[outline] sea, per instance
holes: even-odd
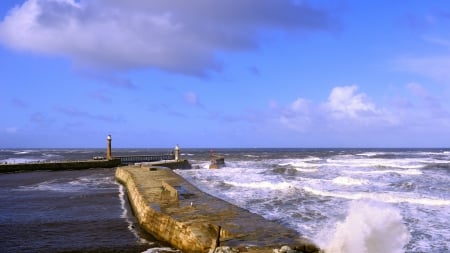
[[[190,161],[192,169],[175,171],[202,190],[210,194],[293,229],[313,241],[328,253],[367,253],[428,252],[435,253],[450,252],[450,149],[255,149],[181,149],[181,157]],[[0,174],[0,252],[178,252],[140,229],[129,205],[125,190],[114,178],[114,169],[90,169],[75,171],[40,171],[4,174]],[[0,163],[19,163],[70,160],[81,160],[104,155],[105,151],[100,149],[0,149]],[[131,155],[170,151],[162,149],[114,149],[112,155]],[[225,166],[218,169],[209,169],[211,152],[225,157]]]

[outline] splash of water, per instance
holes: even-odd
[[[389,253],[400,253],[405,251],[404,248],[410,239],[410,234],[403,222],[400,212],[395,208],[384,203],[361,201],[356,201],[351,203],[345,220],[337,222],[332,230],[322,231],[318,239],[320,247],[327,253],[378,253],[382,252]]]

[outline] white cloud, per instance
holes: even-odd
[[[322,103],[316,103],[304,98],[299,98],[294,101],[285,107],[277,106],[272,106],[271,109],[276,111],[279,122],[286,128],[299,132],[313,132],[321,130],[328,131],[331,129],[342,131],[352,131],[357,129],[382,128],[398,126],[401,121],[392,111],[375,105],[367,95],[358,91],[358,87],[354,85],[352,86],[342,86],[334,87],[331,91],[327,101]],[[276,103],[272,101],[270,105]]]
[[[332,90],[327,102],[323,106],[332,118],[339,119],[356,119],[376,114],[378,114],[378,111],[376,107],[369,99],[364,93],[357,93],[358,87],[354,85],[352,86],[348,86],[336,87]]]
[[[290,108],[293,112],[297,112],[301,113],[306,114],[309,112],[310,106],[310,101],[307,100],[302,98],[299,98],[293,102],[290,106]]]
[[[303,132],[307,131],[311,124],[312,120],[310,113],[311,109],[311,103],[309,100],[302,98],[297,98],[296,100],[286,107],[281,109],[279,117],[279,122],[286,127],[295,131],[299,132]],[[278,109],[278,107],[271,107],[274,109]],[[275,102],[271,102],[272,105]]]
[[[80,66],[104,69],[125,70],[134,68],[151,67],[184,74],[201,75],[221,68],[214,55],[219,51],[232,51],[254,49],[257,45],[257,33],[264,29],[272,29],[284,31],[299,30],[328,30],[334,23],[327,12],[309,5],[306,1],[256,0],[237,1],[219,0],[212,1],[202,0],[179,1],[157,0],[150,1],[144,0],[28,0],[23,4],[13,9],[0,24],[0,41],[13,48],[46,54],[68,57]]]

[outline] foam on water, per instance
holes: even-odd
[[[281,166],[292,166],[296,167],[309,166],[317,166],[317,164],[310,162],[315,162],[323,160],[317,157],[310,156],[310,157],[298,159],[283,159],[278,161],[278,164]]]
[[[203,190],[270,219],[286,224],[309,238],[313,238],[326,223],[335,224],[337,218],[342,217],[341,224],[357,224],[357,212],[362,212],[361,224],[363,231],[349,229],[350,225],[339,225],[340,230],[332,229],[335,238],[349,230],[362,236],[358,238],[364,245],[352,251],[335,251],[340,252],[394,252],[391,247],[399,252],[447,252],[450,248],[450,234],[448,230],[448,217],[450,217],[449,172],[447,164],[450,163],[449,151],[444,151],[377,151],[361,152],[332,150],[315,154],[311,152],[306,155],[299,153],[261,156],[258,161],[246,156],[226,160],[226,167],[216,170],[203,169],[180,171],[178,172]],[[391,229],[389,223],[394,227],[403,221],[411,234],[411,242],[404,241],[398,249],[394,244],[386,248],[371,249],[373,240],[363,238],[376,238],[384,234],[397,237],[382,230]],[[374,224],[369,220],[373,217],[384,220],[384,228],[377,227],[380,223]],[[399,209],[404,218],[394,215],[391,206]],[[340,244],[328,237],[329,246]],[[397,219],[391,220],[386,218],[390,212]],[[344,221],[347,204],[351,206]],[[367,203],[380,202],[377,204],[360,204],[350,205],[354,203]],[[377,238],[379,242],[384,243],[385,238]],[[210,165],[202,160],[198,164]],[[324,248],[328,244],[321,244]]]
[[[294,169],[300,172],[301,172],[311,173],[316,172],[320,170],[317,168],[296,168]]]
[[[406,227],[403,223],[402,217],[399,211],[393,207],[383,204],[371,202],[364,202],[359,201],[351,203],[346,218],[342,221],[337,222],[331,230],[326,229],[319,234],[318,239],[318,244],[328,253],[379,253],[383,252],[398,253],[404,252],[405,248],[411,237]]]
[[[349,177],[342,176],[338,177],[337,177],[331,181],[335,184],[349,186],[356,185],[363,185],[368,184],[368,180],[362,179],[357,179]]]
[[[0,164],[5,163],[10,164],[14,164],[31,163],[40,162],[45,161],[45,159],[33,158],[6,158],[8,159],[0,160]]]
[[[344,173],[353,174],[388,174],[393,173],[405,175],[421,175],[423,174],[421,170],[415,169],[402,169],[404,170],[398,169],[400,170],[363,170],[365,171],[357,170],[345,170]]]
[[[440,199],[428,198],[420,196],[403,196],[398,193],[383,193],[361,192],[351,192],[331,191],[327,191],[315,189],[306,186],[302,188],[307,192],[320,196],[341,198],[346,199],[355,200],[359,200],[364,199],[377,201],[381,202],[392,203],[405,203],[425,205],[432,206],[450,206],[450,200],[444,199]]]
[[[233,186],[238,187],[256,189],[264,189],[279,190],[288,189],[292,187],[292,185],[286,182],[283,182],[277,183],[265,181],[259,182],[239,182],[225,181],[225,183]]]
[[[364,168],[370,168],[374,167],[389,168],[414,169],[424,168],[429,161],[424,159],[392,159],[370,158],[364,159],[352,157],[346,157],[344,158],[331,158],[326,160],[327,164],[323,164],[329,167],[341,167]]]
[[[141,253],[151,253],[168,252],[181,252],[178,250],[167,247],[154,247],[156,248],[152,248],[145,250],[147,251],[145,251]]]
[[[145,239],[140,237],[138,233],[134,227],[133,222],[130,220],[127,208],[126,206],[127,204],[125,197],[125,192],[124,188],[121,184],[115,183],[119,185],[119,195],[120,203],[122,211],[121,218],[125,219],[128,225],[127,227],[130,232],[137,238],[140,243],[145,243],[150,244],[150,242]]]
[[[88,189],[94,189],[98,188],[105,189],[112,189],[110,185],[115,180],[111,177],[98,177],[92,176],[94,177],[80,177],[74,180],[70,181],[63,181],[55,179],[42,182],[32,185],[25,186],[21,186],[15,190],[24,191],[41,191],[64,192],[68,193],[71,192],[80,192],[84,191]]]
[[[355,154],[359,156],[374,157],[380,155],[382,155],[386,153],[384,152],[366,152],[357,154]]]
[[[33,150],[24,150],[22,151],[16,151],[15,150],[14,155],[20,155],[32,153],[37,151]]]

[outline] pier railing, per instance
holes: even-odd
[[[129,164],[147,162],[153,162],[165,160],[175,160],[175,156],[172,152],[168,154],[161,154],[143,155],[123,156],[115,156],[112,158],[116,159],[120,159],[122,164]]]

